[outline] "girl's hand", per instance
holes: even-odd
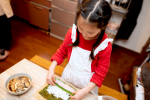
[[[55,77],[54,70],[49,70],[49,72],[48,72],[46,80],[48,84],[53,85],[55,85],[54,81],[55,82],[56,82]]]
[[[51,85],[55,85],[54,81],[55,82],[56,82],[55,77],[54,71],[57,64],[56,60],[55,62],[54,60],[49,68],[49,71],[46,78],[46,82]]]
[[[76,95],[72,96],[71,95],[71,100],[80,100],[88,93],[96,86],[96,84],[92,82],[91,81],[88,85],[80,90],[73,92],[72,93]]]
[[[71,92],[76,95],[72,96],[71,95],[71,100],[81,100],[86,94],[86,92],[82,89],[74,92]]]

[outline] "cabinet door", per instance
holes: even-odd
[[[20,9],[21,7],[21,18],[26,19],[24,20],[29,20],[29,9],[28,8],[29,0],[21,0],[20,5],[21,3]]]
[[[76,13],[77,6],[77,2],[69,0],[64,0],[64,3],[63,8],[72,12]]]
[[[11,5],[13,10],[14,15],[15,15],[19,17],[21,17],[21,13],[20,4],[14,3],[12,1]]]
[[[49,29],[49,9],[47,9],[43,7],[30,3],[29,4],[29,23],[41,28],[47,30]]]
[[[40,0],[40,4],[49,8],[51,8],[51,1],[49,0]]]
[[[70,12],[63,9],[59,8],[55,6],[52,6],[52,19],[56,21],[64,24],[70,26],[72,26],[73,22],[74,24],[75,18],[75,13]]]
[[[64,38],[65,38],[65,36],[67,32],[71,27],[66,26],[58,22],[52,20],[51,23],[51,33],[59,37]]]
[[[58,7],[63,8],[63,6],[64,0],[52,0],[52,4]]]

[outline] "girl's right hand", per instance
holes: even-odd
[[[54,71],[56,66],[57,66],[57,62],[54,60],[50,66],[49,69],[49,71],[46,78],[46,82],[51,85],[55,85],[54,81],[55,82],[56,82],[55,77]]]
[[[48,72],[46,80],[48,84],[53,85],[55,85],[54,81],[55,82],[56,82],[55,77],[54,70],[49,70],[49,72]]]

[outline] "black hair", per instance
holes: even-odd
[[[93,61],[94,57],[94,49],[98,46],[102,39],[104,34],[105,34],[105,29],[107,25],[110,18],[111,18],[112,12],[111,8],[108,2],[104,0],[83,0],[81,4],[79,4],[77,11],[77,20],[80,15],[84,18],[84,19],[90,23],[97,23],[97,27],[101,29],[101,31],[100,35],[99,35],[97,40],[93,46],[91,52],[90,57]],[[73,46],[78,46],[79,44],[79,31],[77,27],[77,37],[76,41],[72,44],[71,45],[71,46],[75,47]]]

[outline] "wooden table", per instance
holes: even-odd
[[[42,86],[46,83],[46,77],[48,72],[47,70],[51,63],[51,62],[42,58],[38,56],[34,56],[30,61],[26,59],[24,59],[19,62],[4,72],[0,74],[0,99],[17,100],[36,100],[32,95]],[[29,74],[31,76],[33,81],[32,86],[30,90],[24,94],[19,96],[15,96],[8,94],[4,87],[5,82],[7,78],[13,74],[18,73],[18,72],[25,73]],[[99,92],[102,94],[111,96],[119,100],[127,100],[127,96],[126,95],[119,92],[103,85],[101,86],[103,87],[99,88]],[[60,76],[61,76],[62,73],[64,68],[60,66],[57,66],[55,70],[55,73]],[[35,63],[37,64],[34,64]]]
[[[4,72],[0,74],[0,99],[15,100],[36,100],[32,95],[42,86],[46,83],[46,76],[48,71],[45,69],[37,65],[26,59],[24,59],[22,60]],[[13,74],[20,73],[18,72],[22,73],[26,73],[29,74],[32,78],[32,86],[29,91],[24,94],[19,96],[15,96],[11,95],[8,93],[7,92],[4,87],[5,82],[7,78]]]

